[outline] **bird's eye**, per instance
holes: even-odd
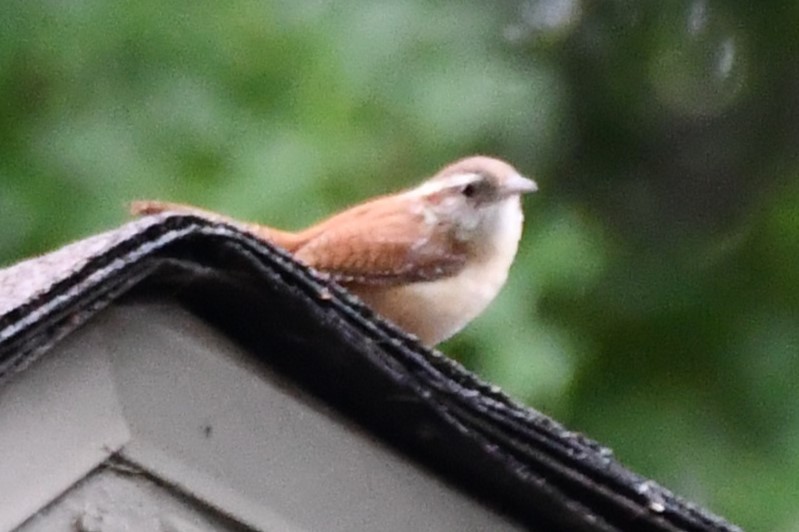
[[[475,184],[473,183],[469,183],[464,186],[462,190],[462,194],[467,198],[471,198],[475,196],[477,192],[477,188]]]

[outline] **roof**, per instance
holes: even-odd
[[[552,530],[739,530],[731,524],[622,466],[608,449],[513,400],[439,352],[427,348],[382,319],[341,288],[293,260],[286,253],[234,227],[189,215],[167,214],[143,218],[0,271],[0,387],[110,303],[129,297],[154,297],[171,299],[236,340],[257,358],[413,460],[441,475],[454,485],[530,527]]]

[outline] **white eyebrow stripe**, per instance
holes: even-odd
[[[453,174],[444,178],[436,179],[425,182],[416,188],[407,192],[407,194],[415,196],[422,196],[435,193],[445,189],[465,185],[481,178],[481,174],[470,172],[464,173]]]

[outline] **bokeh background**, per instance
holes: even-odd
[[[5,0],[0,8],[0,265],[124,223],[126,202],[139,197],[190,202],[243,218],[296,229],[357,200],[413,184],[455,158],[478,152],[504,157],[539,181],[540,193],[526,199],[526,234],[508,286],[490,311],[442,349],[513,395],[613,448],[624,463],[752,530],[799,530],[799,158],[799,3],[787,1],[688,0],[356,1]]]

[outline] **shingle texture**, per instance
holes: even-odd
[[[339,287],[292,260],[288,255],[233,227],[200,218],[167,214],[144,218],[0,271],[0,384],[48,353],[48,348],[110,304],[123,304],[127,298],[150,297],[172,300],[229,335],[251,352],[254,358],[284,374],[292,383],[317,397],[411,459],[431,469],[456,486],[535,530],[738,530],[731,524],[623,467],[606,448],[562,427],[555,421],[516,402],[438,352],[429,350],[381,319]]]

